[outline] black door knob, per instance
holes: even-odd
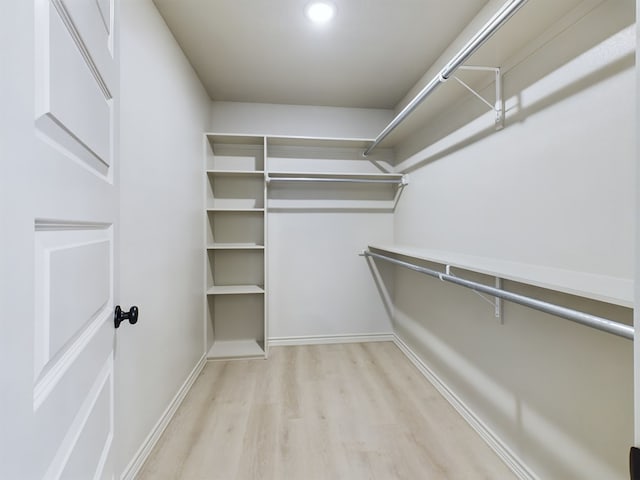
[[[116,330],[124,320],[128,320],[131,325],[137,323],[139,310],[137,306],[132,306],[128,312],[124,312],[119,305],[115,307],[114,320],[114,325]]]
[[[631,480],[636,480],[640,479],[640,449],[635,447],[631,447],[630,452],[630,470]]]

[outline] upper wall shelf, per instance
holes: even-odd
[[[445,251],[421,249],[406,246],[390,245],[370,245],[370,249],[405,256],[475,272],[534,286],[631,308],[634,302],[633,287],[633,280],[543,266],[514,262],[491,258],[468,255]]]
[[[347,138],[325,137],[256,135],[238,135],[214,133],[210,132],[205,134],[208,140],[211,145],[235,145],[247,147],[249,146],[262,147],[266,139],[267,146],[302,147],[352,148],[356,148],[360,149],[365,147],[374,139],[370,138]]]
[[[287,137],[267,137],[267,147],[307,147],[316,148],[320,147],[333,148],[354,148],[361,149],[367,146],[374,139],[358,138],[339,138],[317,137],[304,137],[291,136]]]

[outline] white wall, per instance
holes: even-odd
[[[202,135],[209,121],[210,101],[194,72],[150,0],[129,0],[121,2],[121,102],[122,106],[121,141],[121,161],[120,288],[119,303],[126,309],[135,304],[141,309],[137,326],[124,325],[117,331],[116,372],[117,472],[123,471],[204,353],[203,322],[202,240],[203,236],[202,211]]]
[[[358,184],[308,184],[274,183],[269,187],[268,218],[269,337],[279,339],[294,337],[389,334],[391,330],[390,316],[379,294],[368,263],[358,255],[371,242],[388,243],[393,241],[393,211],[397,190],[395,186],[383,185],[370,186]],[[267,163],[269,171],[380,173],[374,165],[361,157],[362,149],[297,149],[291,150],[269,148],[270,153]]]
[[[634,56],[635,28],[628,28],[635,16],[631,2],[607,1],[505,75],[508,118],[505,130],[493,132],[491,116],[474,116],[475,103],[458,104],[439,118],[438,133],[453,125],[465,125],[435,139],[425,128],[398,150],[411,153],[429,136],[436,143],[397,165],[410,173],[410,183],[397,208],[395,238],[397,243],[633,279],[634,230],[636,223],[634,170],[636,133]],[[499,325],[493,317],[493,309],[473,293],[403,270],[396,270],[395,330],[447,384],[540,478],[612,479],[628,477],[627,455],[633,439],[633,343],[508,303],[505,307],[505,325]],[[632,310],[506,282],[506,288],[630,324]],[[558,55],[580,48],[582,39],[585,47],[566,62],[558,63]],[[493,279],[458,271],[460,275],[491,283]],[[593,48],[593,37],[606,38]],[[470,116],[461,124],[461,114]]]
[[[393,112],[389,110],[290,105],[283,105],[231,102],[213,102],[210,130],[216,133],[229,133],[279,136],[299,136],[349,138],[374,138],[393,117]]]

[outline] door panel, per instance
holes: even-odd
[[[110,228],[77,228],[68,231],[60,224],[58,231],[50,226],[43,230],[36,224],[35,241],[35,262],[36,280],[35,301],[36,313],[35,336],[35,358],[36,376],[69,351],[88,328],[95,322],[103,322],[111,313],[110,306],[113,302],[112,279],[112,236]],[[78,292],[84,292],[83,296],[78,296]]]
[[[106,30],[109,35],[112,29],[112,23],[113,14],[112,16],[113,9],[113,5],[111,0],[97,0],[97,2],[104,25]]]
[[[74,158],[98,173],[107,176],[112,160],[113,150],[112,146],[114,118],[112,90],[114,79],[115,64],[110,49],[110,36],[105,29],[100,9],[95,1],[63,2],[59,0],[38,0],[36,4],[36,23],[39,28],[36,32],[36,124],[42,133]],[[75,19],[67,9],[67,5],[72,5]],[[82,21],[89,22],[86,26]],[[89,36],[83,36],[81,31]]]
[[[0,19],[0,30],[10,30],[13,40],[6,70],[14,79],[1,79],[14,93],[3,98],[11,121],[3,121],[3,129],[12,128],[10,135],[0,143],[6,163],[0,183],[2,235],[10,234],[9,248],[0,248],[0,262],[3,266],[2,293],[3,307],[13,318],[8,333],[20,343],[17,348],[2,342],[0,372],[3,389],[0,396],[0,451],[0,478],[27,480],[54,479],[114,479],[112,447],[114,443],[114,342],[113,309],[117,288],[114,268],[117,252],[118,195],[117,174],[118,91],[117,32],[117,3],[113,0],[15,0],[6,4],[9,12]],[[4,278],[8,270],[15,280]]]
[[[61,440],[44,478],[94,479],[103,477],[106,469],[111,471],[111,465],[107,464],[113,439],[113,363],[110,358],[99,373],[84,400],[78,409],[65,436]]]
[[[109,241],[98,243],[71,247],[64,249],[50,252],[49,259],[50,307],[50,351],[54,356],[72,338],[83,331],[86,324],[103,310],[110,297],[111,270],[110,247]],[[78,291],[87,291],[86,295],[78,297]]]
[[[86,58],[87,64],[92,68],[92,72],[103,89],[110,91],[115,81],[115,71],[113,63],[112,45],[110,39],[111,6],[108,0],[103,2],[103,6],[96,0],[57,0],[53,2],[73,26],[68,29],[73,32],[77,31],[76,41],[79,49]],[[111,97],[110,93],[104,96]]]
[[[96,389],[95,383],[97,378],[108,378],[111,385],[113,373],[113,326],[108,322],[103,322],[84,347],[77,350],[77,355],[65,363],[68,367],[64,370],[52,370],[50,375],[44,377],[34,398],[34,406],[35,426],[38,437],[34,449],[48,466],[47,470],[62,470],[64,464],[54,469],[57,462],[70,456],[77,445],[69,440],[79,436],[86,420],[85,415],[101,414],[85,407]],[[95,438],[89,446],[95,450],[102,450],[101,439]],[[84,411],[90,412],[84,415]]]

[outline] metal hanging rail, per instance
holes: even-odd
[[[401,111],[384,129],[364,152],[363,155],[366,156],[374,149],[411,113],[442,83],[448,80],[453,73],[479,48],[505,23],[529,0],[511,0],[504,4],[501,8],[444,67]]]
[[[363,251],[364,256],[377,258],[412,270],[445,281],[512,302],[584,325],[631,340],[634,340],[634,327],[593,315],[536,299],[479,283],[460,278],[450,274],[440,272],[387,256],[368,251]]]
[[[320,182],[343,183],[362,183],[385,184],[405,185],[407,184],[404,178],[393,179],[351,178],[341,178],[337,177],[333,178],[321,177],[267,177],[267,183],[276,182],[314,182],[312,183]]]

